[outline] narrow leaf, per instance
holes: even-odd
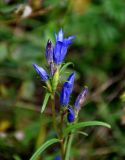
[[[66,151],[65,160],[69,160],[71,155],[71,147],[73,139],[73,134],[70,134],[68,142]]]
[[[109,128],[110,128],[112,127],[108,124],[103,122],[97,121],[89,121],[85,122],[82,122],[74,124],[71,125],[64,130],[64,133],[65,135],[69,133],[70,132],[83,127],[94,126],[101,126]]]
[[[69,65],[73,65],[73,63],[71,62],[67,62],[69,63],[64,64],[60,70],[60,75],[63,71],[64,73],[64,71]]]
[[[61,140],[55,138],[50,140],[49,140],[46,142],[36,150],[36,151],[32,156],[30,159],[31,160],[36,160],[39,156],[45,149],[51,145],[60,141]]]
[[[80,134],[85,136],[89,136],[88,135],[86,132],[78,131],[75,133]]]
[[[47,104],[47,103],[49,99],[50,93],[46,93],[43,103],[41,110],[41,112],[42,114],[45,109]]]

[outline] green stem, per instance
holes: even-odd
[[[64,145],[64,151],[66,154],[67,145],[68,139],[68,135],[66,138],[65,136]]]
[[[56,118],[56,114],[55,105],[54,94],[52,94],[51,97],[52,109],[53,123],[54,128],[56,132],[58,139],[60,137],[59,134],[58,128],[57,127]]]
[[[56,116],[55,104],[54,93],[51,95],[52,107],[52,111],[53,121],[53,125],[55,129],[57,136],[60,140],[61,154],[62,160],[64,160],[64,145],[63,134],[62,130],[63,122],[63,118],[61,118],[61,131],[60,133],[57,127]]]
[[[62,137],[60,137],[62,141],[61,142],[61,150],[62,160],[64,160],[65,155],[64,144],[63,130],[63,125],[64,117],[64,113],[61,113],[61,117],[60,126],[61,127],[60,130],[61,131],[60,136]]]
[[[70,133],[68,139],[67,145],[66,149],[65,160],[69,160],[70,156],[70,152],[73,139],[73,133]]]

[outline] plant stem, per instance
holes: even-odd
[[[68,137],[68,140],[66,149],[65,160],[69,160],[70,156],[70,151],[73,138],[73,133],[70,133]]]
[[[54,128],[56,132],[58,139],[60,137],[59,134],[59,133],[56,122],[56,114],[55,105],[54,92],[51,96],[52,109],[53,123]]]
[[[62,160],[64,160],[65,155],[64,144],[63,130],[63,125],[64,117],[64,113],[61,113],[61,118],[60,123],[61,129],[60,127],[61,134],[60,132],[61,137],[60,137],[62,141],[61,142],[61,148]]]
[[[56,117],[55,103],[54,94],[55,96],[54,92],[51,96],[52,108],[53,121],[53,125],[55,129],[57,136],[60,140],[61,154],[62,160],[64,160],[64,145],[63,132],[62,128],[63,126],[63,118],[61,115],[61,129],[60,133],[57,126]]]

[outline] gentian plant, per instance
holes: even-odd
[[[78,134],[77,130],[84,127],[97,125],[101,125],[110,128],[110,125],[106,123],[98,121],[93,121],[79,122],[78,119],[79,112],[85,101],[88,93],[88,88],[87,86],[83,87],[83,89],[79,95],[77,97],[75,101],[75,105],[70,103],[70,99],[73,89],[75,77],[75,72],[71,73],[64,83],[59,97],[60,101],[60,108],[59,112],[56,112],[55,105],[55,96],[57,92],[57,86],[58,86],[60,82],[60,78],[62,74],[67,67],[67,66],[71,64],[70,62],[66,63],[63,62],[65,57],[67,53],[68,48],[72,43],[73,38],[74,40],[74,36],[69,36],[71,37],[65,38],[64,35],[62,28],[58,33],[59,34],[55,34],[55,44],[54,46],[50,40],[48,40],[46,47],[45,55],[47,62],[49,70],[49,73],[44,69],[36,64],[33,64],[33,66],[41,78],[41,80],[45,82],[46,88],[46,93],[42,108],[41,109],[41,113],[43,113],[47,105],[48,100],[51,100],[52,112],[53,126],[55,130],[56,137],[46,142],[34,153],[30,159],[31,160],[36,160],[45,149],[51,145],[55,143],[59,143],[60,144],[59,153],[61,155],[58,155],[53,159],[58,160],[69,160],[71,156],[71,147],[74,135]],[[61,120],[57,120],[57,118],[59,119]]]

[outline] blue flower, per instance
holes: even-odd
[[[66,82],[64,83],[60,96],[60,102],[62,106],[67,106],[69,101],[70,95],[72,91],[74,83],[75,75],[75,73],[72,73],[68,78]]]
[[[59,156],[57,156],[53,159],[56,160],[61,160],[61,157]]]
[[[69,107],[68,106],[68,110],[67,119],[69,123],[74,122],[75,118],[75,114],[73,108]]]
[[[47,73],[43,68],[38,66],[37,64],[33,64],[33,66],[36,70],[38,74],[39,74],[43,81],[47,81],[49,78],[48,74]]]
[[[84,87],[83,91],[79,94],[75,102],[75,107],[77,111],[79,111],[81,106],[84,102],[86,98],[88,91],[88,87]]]
[[[46,46],[46,58],[49,65],[51,65],[49,64],[53,62],[53,46],[51,41],[49,39]]]
[[[57,65],[61,64],[65,57],[67,52],[68,46],[72,43],[72,39],[74,39],[74,36],[71,36],[67,38],[64,38],[64,34],[62,29],[57,33],[59,34],[55,34],[56,39],[56,43],[54,49],[54,56],[53,54],[54,61]]]

